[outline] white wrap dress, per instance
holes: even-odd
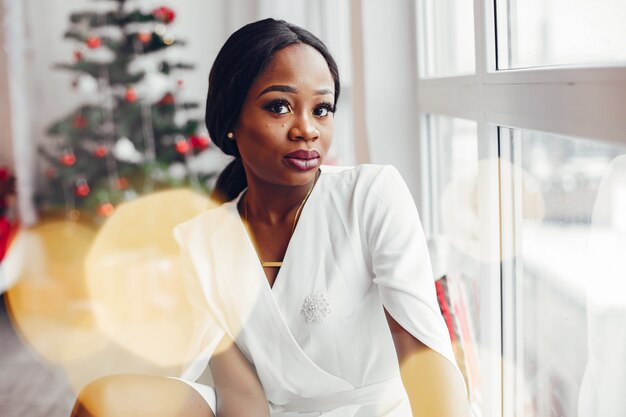
[[[423,343],[447,358],[456,366],[449,336],[438,306],[426,242],[416,208],[407,187],[397,170],[391,166],[361,165],[354,168],[322,166],[319,178],[303,208],[274,285],[270,287],[245,227],[237,211],[237,198],[175,227],[174,234],[181,247],[181,258],[186,271],[187,287],[196,315],[193,360],[182,377],[198,390],[215,410],[215,398],[207,368],[208,362],[219,340],[227,333],[255,368],[266,395],[272,416],[410,417],[411,411],[407,394],[402,384],[394,344],[384,312],[384,307],[400,325]]]

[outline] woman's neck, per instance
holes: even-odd
[[[307,195],[312,188],[315,182],[315,178],[311,181],[305,184],[296,186],[279,186],[262,181],[255,178],[248,178],[248,188],[241,200],[239,205],[240,213],[246,217],[248,221],[252,220],[270,225],[278,225],[293,222],[294,214],[302,204]]]

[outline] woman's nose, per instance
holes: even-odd
[[[310,116],[303,115],[296,118],[289,132],[289,138],[292,140],[315,140],[319,138],[319,131],[314,124]]]

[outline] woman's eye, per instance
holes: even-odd
[[[281,101],[279,102],[274,102],[269,104],[266,108],[271,112],[277,114],[285,114],[290,112],[290,107],[288,103],[286,102]]]
[[[316,107],[313,112],[315,116],[320,117],[325,117],[329,115],[329,114],[333,112],[333,109],[331,105],[326,103],[324,104]]]

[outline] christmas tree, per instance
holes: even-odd
[[[57,64],[55,68],[76,73],[73,88],[90,94],[91,100],[48,127],[49,142],[40,147],[40,155],[46,160],[45,179],[46,183],[37,196],[38,205],[44,213],[63,213],[71,219],[82,217],[99,223],[113,212],[116,205],[142,194],[169,187],[189,184],[204,188],[208,178],[199,178],[187,169],[188,159],[209,148],[209,137],[200,133],[200,121],[186,117],[189,110],[199,108],[198,103],[177,101],[178,92],[184,85],[184,79],[173,79],[178,71],[193,69],[192,64],[158,59],[159,53],[185,43],[169,32],[169,26],[176,18],[174,10],[163,6],[150,11],[142,11],[128,0],[96,0],[112,2],[111,10],[103,13],[99,11],[75,12],[70,15],[70,27],[64,37],[77,44],[72,63]],[[154,98],[154,91],[161,90],[154,83],[163,83],[163,79],[171,81],[172,87]],[[137,62],[149,62],[150,69],[138,67]]]

